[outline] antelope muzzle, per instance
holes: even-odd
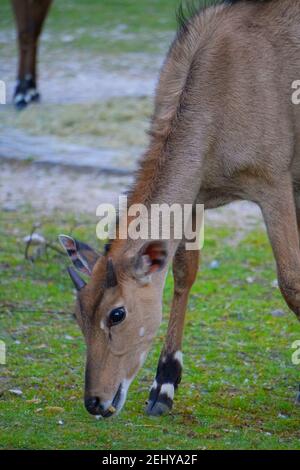
[[[101,400],[101,398],[96,396],[86,396],[84,400],[85,406],[89,413],[95,416],[101,416],[105,418],[111,417],[118,412],[121,408],[121,403],[123,400],[122,385],[120,385],[116,394],[114,398],[111,403],[106,401]]]

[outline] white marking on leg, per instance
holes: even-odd
[[[174,355],[174,359],[178,361],[182,368],[183,364],[183,356],[182,352],[178,350],[179,351],[176,351]]]
[[[166,383],[161,386],[160,394],[166,394],[172,401],[174,397],[174,385],[169,383]]]

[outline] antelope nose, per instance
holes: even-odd
[[[85,406],[88,412],[93,415],[98,415],[103,413],[104,411],[104,410],[100,403],[100,399],[97,397],[89,397],[85,398]]]

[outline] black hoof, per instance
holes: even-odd
[[[173,402],[169,403],[165,401],[160,401],[165,399],[164,397],[160,397],[158,402],[157,400],[156,402],[150,400],[146,408],[146,414],[150,416],[160,416],[168,414],[171,411]]]
[[[173,384],[170,383],[158,384],[156,380],[155,380],[150,391],[149,401],[146,410],[146,414],[153,416],[159,416],[167,414],[172,408],[175,389]]]
[[[28,103],[26,99],[25,100],[25,95],[21,96],[21,95],[14,97],[14,104],[15,108],[19,111],[25,109],[27,107]]]
[[[40,93],[34,88],[30,89],[29,89],[26,94],[26,99],[28,102],[29,103],[36,103],[40,102]]]
[[[163,354],[159,361],[155,380],[150,391],[149,400],[148,404],[146,408],[146,414],[154,416],[159,416],[167,414],[172,409],[174,396],[176,390],[181,379],[182,365],[182,354],[179,352],[173,353]]]
[[[36,84],[32,77],[28,76],[28,77],[18,81],[15,89],[13,101],[15,106],[17,110],[21,110],[27,107],[27,105],[31,103],[35,103],[40,101],[40,95],[36,88]]]

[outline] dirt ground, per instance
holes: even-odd
[[[0,189],[0,199],[2,207],[8,211],[16,211],[24,205],[30,205],[37,214],[48,214],[57,210],[80,214],[81,213],[95,214],[97,206],[101,203],[108,203],[117,204],[118,196],[128,188],[133,180],[129,177],[120,177],[104,175],[100,173],[90,172],[85,173],[69,170],[61,171],[59,166],[47,168],[17,163],[2,163],[0,167],[1,174]],[[237,233],[242,237],[249,230],[261,224],[261,216],[260,211],[256,205],[246,202],[237,202],[229,206],[206,212],[206,224],[215,226],[228,225],[239,229]]]
[[[75,52],[69,52],[67,58],[58,52],[48,52],[44,54],[42,49],[40,55],[39,72],[40,89],[44,105],[45,104],[88,103],[119,96],[140,96],[151,95],[154,89],[158,72],[163,60],[163,55],[143,53],[131,53],[115,56],[95,56],[95,54]],[[14,87],[16,64],[16,59],[13,57],[1,63],[1,77],[7,82],[7,95],[10,102]]]

